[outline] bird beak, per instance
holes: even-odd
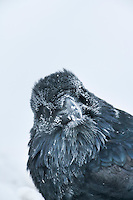
[[[70,96],[66,96],[64,102],[63,106],[61,111],[59,111],[58,116],[60,119],[62,124],[64,125],[72,121],[75,122],[81,119],[82,117],[82,112],[80,106],[79,107],[78,102],[74,102],[76,101],[71,97]]]

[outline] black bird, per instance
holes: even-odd
[[[125,112],[115,108],[103,100],[97,97],[86,89],[78,78],[73,74],[67,70],[63,70],[39,80],[35,85],[33,89],[30,103],[34,116],[34,124],[31,130],[31,136],[29,144],[29,157],[27,165],[35,185],[46,200],[129,200],[133,200],[133,116]]]

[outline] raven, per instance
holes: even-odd
[[[80,80],[72,73],[64,69],[64,70],[52,74],[38,81],[33,88],[30,102],[32,110],[34,114],[34,123],[30,133],[31,134],[29,144],[29,156],[27,164],[27,168],[29,171],[35,185],[46,200],[129,200],[133,199],[133,116],[121,110],[115,108],[103,100],[97,97],[86,89]]]

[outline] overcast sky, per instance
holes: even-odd
[[[0,152],[3,157],[10,158],[11,162],[17,163],[24,171],[27,158],[27,145],[29,137],[29,132],[33,122],[33,117],[29,104],[32,87],[40,78],[62,69],[65,68],[70,70],[78,76],[88,90],[118,108],[133,114],[133,23],[133,0],[41,0],[0,0],[0,72],[1,110],[0,114],[1,120],[1,128],[0,135],[1,139]]]

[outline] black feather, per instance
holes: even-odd
[[[117,109],[88,91],[74,74],[66,70],[55,73],[40,80],[34,86],[31,97],[31,107],[34,114],[34,122],[33,127],[31,130],[31,136],[29,144],[29,157],[27,167],[38,190],[46,200],[124,200],[133,199],[133,116],[123,111]]]

